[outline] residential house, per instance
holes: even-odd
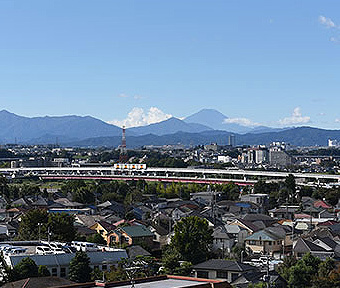
[[[125,209],[124,205],[115,201],[111,200],[110,200],[97,205],[97,207],[101,215],[114,215],[121,218],[125,216]]]
[[[153,247],[153,243],[154,235],[148,228],[143,225],[136,225],[132,226],[126,226],[118,227],[114,230],[108,235],[108,246],[115,244],[120,246],[125,245],[144,245],[147,247]]]
[[[285,237],[285,236],[279,234],[269,230],[265,229],[254,233],[246,238],[245,241],[245,246],[246,250],[251,252],[252,253],[270,254],[271,255],[282,250],[283,246],[282,247]]]
[[[299,259],[303,257],[305,254],[309,253],[316,257],[320,258],[322,260],[333,257],[334,255],[334,251],[328,251],[324,248],[323,247],[316,244],[309,240],[303,238],[299,238],[295,243],[293,247],[293,252],[295,257]]]
[[[116,228],[115,226],[105,221],[99,220],[101,221],[96,222],[96,223],[89,227],[90,229],[94,230],[103,237],[106,242],[108,241],[108,236],[110,232]]]
[[[213,241],[212,248],[213,252],[218,253],[223,259],[226,255],[226,253],[230,253],[233,246],[235,242],[235,237],[234,239],[233,235],[229,234],[228,231],[224,225],[215,228],[212,235],[213,237]]]
[[[154,243],[155,241],[158,245],[160,249],[161,248],[170,243],[170,240],[169,231],[161,226],[153,224],[148,227],[151,232],[153,233],[154,237]]]
[[[132,212],[135,218],[136,219],[144,221],[149,220],[151,216],[153,211],[151,209],[144,205],[139,205],[134,207],[133,206]]]
[[[250,194],[242,195],[241,197],[241,201],[247,202],[251,202],[256,204],[262,207],[262,213],[266,211],[269,201],[269,195],[267,194],[255,193],[257,194]]]
[[[267,272],[262,272],[258,271],[252,272],[253,271],[242,274],[238,279],[231,283],[233,287],[238,288],[247,288],[251,285],[263,282],[266,282],[267,279],[270,284],[270,287],[279,288],[283,288],[287,287],[287,283],[278,273],[274,271],[270,271],[268,276],[267,277]]]
[[[298,212],[299,210],[299,206],[281,206],[276,208],[275,208],[268,211],[270,216],[273,218],[284,219],[288,219],[293,220],[294,218],[294,214]]]

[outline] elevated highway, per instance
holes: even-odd
[[[285,179],[289,174],[293,174],[297,181],[302,182],[312,182],[321,184],[324,183],[340,183],[340,174],[333,175],[329,174],[305,173],[298,173],[263,171],[232,169],[205,169],[183,168],[161,168],[153,167],[142,169],[119,169],[112,166],[106,167],[39,167],[17,168],[1,168],[0,173],[12,178],[39,177],[42,179],[59,180],[66,179],[82,179],[105,180],[136,180],[140,179],[148,181],[180,182],[195,183],[221,183],[234,182],[240,185],[252,185],[259,180],[270,181],[279,181]]]

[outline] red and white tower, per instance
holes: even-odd
[[[122,142],[120,146],[120,153],[119,162],[121,163],[125,163],[129,160],[128,159],[126,144],[126,133],[125,126],[123,126],[122,129]]]

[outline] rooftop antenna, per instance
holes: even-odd
[[[124,125],[122,128],[122,141],[120,147],[120,153],[119,162],[122,163],[126,163],[128,159],[126,144],[126,130]]]

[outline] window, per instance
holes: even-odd
[[[227,272],[225,271],[218,270],[217,273],[217,278],[220,278],[227,279]]]
[[[65,267],[61,267],[60,272],[60,277],[66,277],[66,268]]]
[[[272,244],[272,242],[270,241],[268,241],[268,245],[271,246]]]
[[[232,282],[236,280],[239,276],[239,274],[237,273],[231,273],[231,280]]]
[[[209,278],[208,271],[197,271],[197,277],[200,278],[204,278],[208,279]]]
[[[52,276],[59,276],[57,275],[58,271],[57,268],[52,268]]]
[[[249,245],[256,245],[256,241],[254,240],[250,240],[249,243]]]

